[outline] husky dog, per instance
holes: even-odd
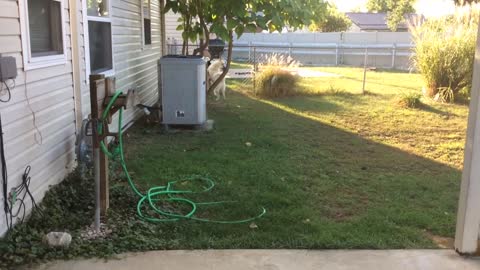
[[[208,80],[208,85],[212,85],[222,74],[225,68],[225,64],[223,60],[219,59],[215,59],[211,61],[209,66],[207,70]],[[225,100],[226,98],[225,94],[226,90],[226,88],[225,77],[220,83],[213,91],[216,98],[218,101],[220,98],[220,94],[222,95]]]

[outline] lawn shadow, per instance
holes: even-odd
[[[428,104],[421,102],[418,108],[425,111],[437,114],[443,116],[447,117],[454,116],[459,116],[455,114],[447,111],[447,112],[440,110]]]
[[[453,236],[461,172],[447,165],[370,140],[320,121],[315,117],[301,113],[294,101],[289,107],[278,103],[286,100],[262,100],[237,92],[231,92],[226,101],[209,105],[209,118],[215,119],[215,131],[204,134],[159,135],[154,132],[142,136],[132,135],[126,144],[138,145],[128,160],[130,169],[141,179],[158,179],[159,175],[171,179],[177,175],[208,174],[218,181],[219,192],[209,200],[231,200],[260,205],[267,209],[267,215],[254,223],[259,229],[251,229],[247,226],[215,225],[200,223],[186,223],[179,227],[174,224],[163,224],[162,231],[169,237],[163,241],[173,241],[175,248],[371,248],[383,249],[392,248],[431,248],[436,246],[428,235]],[[240,204],[228,210],[230,216],[244,216],[248,209]]]
[[[403,85],[390,84],[388,83],[383,82],[373,81],[369,78],[368,77],[368,72],[366,82],[367,86],[373,84],[381,86],[393,87],[398,88],[402,88],[417,91],[419,91],[419,89],[414,87],[410,87]],[[361,83],[363,83],[363,77],[362,79],[350,76],[344,75],[342,75],[342,78],[344,78]]]
[[[418,109],[420,109],[429,112],[434,113],[438,115],[440,115],[444,117],[450,117],[452,116],[457,117],[461,117],[457,114],[453,113],[449,111],[444,111],[436,108],[430,105],[423,102],[419,105]]]
[[[273,102],[289,107],[294,110],[303,111],[307,111],[319,113],[333,113],[342,111],[353,105],[364,105],[368,102],[363,98],[369,94],[364,95],[360,94],[356,94],[345,91],[341,91],[335,92],[327,91],[311,94],[304,94],[291,97],[286,97],[273,99],[269,99]],[[373,96],[377,96],[374,93]]]
[[[311,117],[303,115],[298,112],[309,108],[295,106],[299,103],[289,102],[289,106],[294,110],[272,104],[279,101],[266,102],[248,97],[259,107],[268,106],[271,113],[280,115],[277,125],[295,126],[298,132],[290,137],[289,141],[305,141],[307,152],[293,150],[286,158],[291,159],[298,156],[306,160],[302,168],[315,170],[328,175],[335,175],[339,182],[334,184],[330,195],[323,194],[331,204],[327,208],[331,209],[325,212],[330,219],[340,221],[365,215],[376,220],[385,226],[388,219],[392,219],[396,225],[415,228],[419,234],[423,230],[446,236],[453,236],[455,221],[455,217],[461,172],[455,168],[402,150],[361,137],[357,134],[338,129]],[[322,180],[311,174],[308,187],[316,191],[317,189],[311,186],[322,185]],[[373,216],[368,215],[376,212],[386,216]],[[316,107],[322,112],[323,103]],[[280,105],[285,104],[286,99],[282,99]],[[402,213],[394,213],[402,208]]]

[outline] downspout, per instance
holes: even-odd
[[[165,0],[160,0],[160,18],[161,44],[161,52],[162,56],[167,54],[167,49],[166,34],[166,30],[165,21],[166,23],[165,14]]]
[[[160,32],[161,40],[161,55],[163,56],[167,54],[166,30],[165,21],[166,23],[165,14],[165,0],[159,0],[160,16],[160,28],[161,34]],[[157,71],[158,71],[157,77],[158,85],[158,97],[157,102],[158,104],[162,104],[162,91],[163,87],[161,77],[161,68],[160,59],[158,62],[158,67]]]
[[[83,120],[82,103],[81,74],[80,73],[82,69],[81,65],[80,56],[80,49],[79,28],[80,22],[78,4],[76,0],[69,0],[69,12],[70,18],[71,36],[72,64],[73,81],[75,110],[76,133],[80,132]]]

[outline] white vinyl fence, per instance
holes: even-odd
[[[359,33],[294,33],[272,34],[265,33],[249,34],[245,34],[233,43],[235,44],[233,58],[236,60],[252,61],[252,59],[257,59],[258,55],[276,53],[287,54],[304,65],[319,66],[331,66],[340,65],[363,66],[366,54],[368,61],[367,65],[382,68],[408,69],[412,67],[411,62],[412,50],[414,45],[411,40],[411,34],[404,32],[395,33],[389,32],[363,32]]]
[[[381,68],[410,69],[412,65],[411,60],[414,45],[411,39],[411,34],[406,32],[373,32],[345,33],[284,33],[280,34],[256,33],[246,33],[241,38],[234,41],[233,60],[254,63],[266,55],[275,53],[288,55],[302,64],[308,66],[335,66],[339,65],[356,66],[363,66],[366,58],[368,66]],[[169,54],[181,54],[181,40],[169,40]],[[190,44],[190,49],[197,46]]]

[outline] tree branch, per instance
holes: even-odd
[[[229,32],[229,43],[228,47],[227,64],[223,72],[219,78],[209,87],[208,92],[209,92],[216,88],[225,78],[229,71],[232,58],[233,44],[233,32],[231,29]]]
[[[200,38],[200,47],[194,50],[193,55],[197,55],[202,54],[205,49],[209,46],[209,38],[210,34],[208,28],[202,15],[199,14],[199,20],[201,25],[203,29],[204,37]]]
[[[200,47],[196,49],[193,51],[193,55],[201,55],[206,48],[208,47],[209,43],[209,33],[208,28],[205,22],[204,15],[202,7],[202,2],[201,0],[197,0],[196,4],[198,9],[197,14],[198,12],[197,17],[199,18],[199,22],[202,28],[203,32],[201,36],[200,37]]]

